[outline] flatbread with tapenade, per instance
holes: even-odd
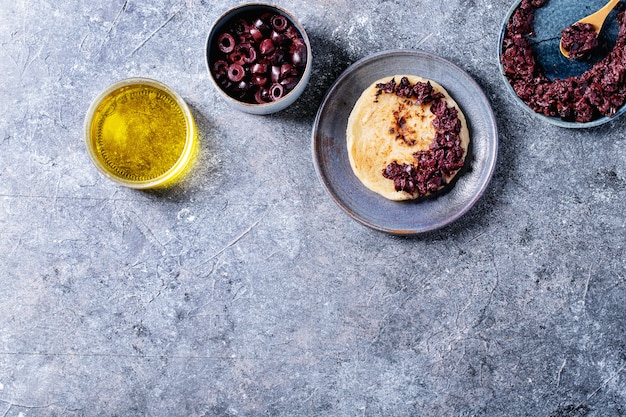
[[[409,200],[432,194],[446,186],[463,166],[470,140],[466,120],[458,105],[440,84],[418,76],[396,75],[375,81],[365,90],[357,101],[349,116],[346,134],[349,160],[354,174],[366,187],[390,200]]]

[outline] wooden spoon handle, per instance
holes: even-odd
[[[579,23],[588,23],[593,25],[597,33],[599,33],[607,16],[620,0],[610,0],[608,3],[596,12],[580,20],[579,19]]]

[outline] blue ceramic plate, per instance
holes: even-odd
[[[538,59],[544,70],[545,75],[550,79],[563,78],[580,75],[591,67],[605,55],[607,50],[612,48],[618,35],[617,8],[610,13],[605,23],[599,39],[602,48],[587,61],[568,60],[560,52],[559,47],[561,30],[569,26],[580,19],[598,10],[606,4],[607,0],[548,0],[547,4],[535,11],[534,24],[536,35],[532,40]],[[501,30],[498,49],[499,67],[507,89],[518,103],[526,110],[542,120],[555,125],[568,128],[586,128],[600,125],[615,119],[626,111],[626,106],[622,106],[613,116],[601,118],[588,123],[567,122],[557,117],[548,117],[535,112],[526,105],[516,94],[504,75],[502,64],[502,47],[506,26],[512,15],[522,1],[516,0],[506,15]]]
[[[440,228],[456,220],[469,210],[482,195],[492,176],[496,161],[498,137],[493,112],[489,102],[481,89],[471,77],[459,68],[444,59],[425,52],[402,50],[379,53],[363,59],[350,66],[335,82],[328,92],[317,113],[312,134],[312,148],[315,167],[321,182],[335,202],[354,219],[374,229],[398,235],[414,235]],[[400,202],[388,200],[366,188],[353,173],[349,161],[346,143],[346,128],[350,112],[363,91],[376,80],[398,74],[418,75],[435,81],[442,85],[457,103],[466,116],[470,133],[470,145],[465,167],[459,173],[455,182],[438,195],[419,200]]]

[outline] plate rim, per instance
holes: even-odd
[[[442,228],[457,220],[469,211],[483,195],[493,176],[497,162],[499,143],[497,123],[491,103],[482,88],[473,77],[457,65],[442,57],[432,53],[416,49],[389,49],[370,54],[356,61],[347,67],[336,79],[326,93],[317,111],[314,121],[312,132],[312,150],[314,165],[318,178],[326,191],[334,202],[353,219],[364,225],[376,230],[396,235],[418,235]],[[439,65],[448,67],[469,82],[478,94],[478,100],[484,103],[488,128],[484,133],[488,138],[488,148],[485,159],[491,161],[482,174],[478,185],[460,209],[443,220],[432,224],[399,230],[388,227],[382,224],[370,221],[355,213],[347,203],[339,197],[329,182],[318,151],[319,142],[317,138],[322,114],[341,83],[357,68],[375,61],[383,59],[394,59],[399,56],[408,56],[418,59],[429,59]],[[444,195],[436,198],[446,198]],[[402,202],[395,202],[402,205]]]

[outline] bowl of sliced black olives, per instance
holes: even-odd
[[[228,10],[219,17],[209,32],[206,44],[206,63],[212,82],[224,98],[235,108],[248,113],[257,114],[270,114],[284,109],[295,102],[305,89],[310,77],[312,60],[310,43],[304,28],[292,14],[280,7],[263,3],[245,3]]]

